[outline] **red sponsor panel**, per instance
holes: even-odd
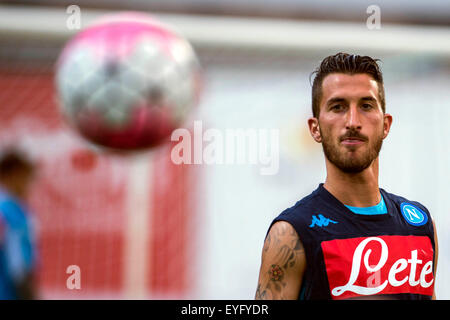
[[[434,284],[433,267],[433,249],[430,239],[425,236],[379,236],[377,237],[363,237],[325,241],[321,244],[323,252],[331,295],[332,299],[342,299],[377,295],[406,293],[419,294],[432,296]]]

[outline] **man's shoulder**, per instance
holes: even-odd
[[[419,209],[429,212],[426,206],[422,204],[422,203],[416,200],[414,200],[392,193],[385,191],[387,190],[381,189],[383,193],[383,195],[388,197],[389,200],[393,202],[400,208],[405,205],[409,204],[414,206],[419,207]]]
[[[308,213],[320,206],[319,194],[316,189],[313,192],[299,200],[292,206],[284,210],[278,215],[277,219],[288,218],[297,220],[302,218]]]
[[[429,226],[431,227],[434,223],[433,218],[430,212],[425,205],[418,201],[414,200],[401,196],[391,193],[389,193],[381,189],[384,196],[388,198],[388,200],[392,202],[398,211],[407,222],[411,225],[415,227],[424,226]]]
[[[9,193],[0,191],[0,219],[3,219],[4,223],[13,228],[18,228],[24,225],[27,218],[27,214],[25,209],[19,201],[14,197],[9,194]]]

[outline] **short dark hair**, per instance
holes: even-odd
[[[20,171],[27,171],[31,173],[34,171],[34,164],[22,153],[16,150],[10,149],[12,150],[7,150],[3,152],[3,153],[0,157],[0,178],[5,177],[12,173]]]
[[[345,53],[340,52],[334,55],[326,57],[321,63],[319,67],[310,75],[315,75],[312,87],[312,111],[314,117],[318,118],[320,111],[320,103],[322,96],[322,87],[323,79],[328,75],[334,73],[342,73],[351,75],[358,74],[369,74],[378,84],[378,91],[383,113],[385,113],[385,97],[382,73],[378,64],[379,59],[374,59],[368,56],[363,56]]]

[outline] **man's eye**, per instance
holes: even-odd
[[[370,104],[364,104],[363,103],[362,108],[368,110],[373,108],[374,107]]]
[[[336,104],[338,105],[335,105],[331,106],[331,110],[338,111],[342,109],[342,105]]]

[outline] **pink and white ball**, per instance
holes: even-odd
[[[172,131],[181,125],[198,101],[200,94],[200,67],[195,53],[188,41],[147,14],[130,12],[125,12],[106,16],[77,34],[66,44],[61,53],[56,66],[56,84],[62,112],[66,119],[81,135],[94,144],[114,149],[129,150],[150,148],[168,140]]]

